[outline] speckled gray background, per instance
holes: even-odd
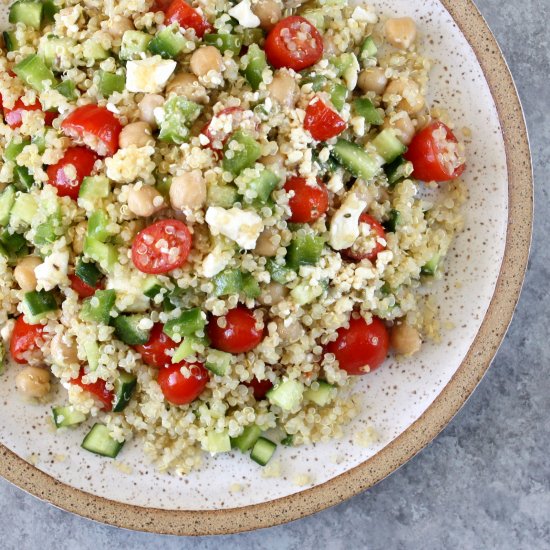
[[[253,533],[215,538],[186,539],[134,533],[97,524],[58,510],[0,480],[0,547],[5,549],[83,550],[105,548],[128,549],[141,548],[166,550],[192,548],[259,549],[360,548],[392,550],[397,549],[550,549],[550,345],[548,336],[550,261],[548,238],[550,231],[550,209],[546,171],[550,165],[550,84],[550,43],[547,22],[550,18],[550,0],[477,0],[478,5],[497,37],[513,72],[523,103],[529,127],[535,171],[536,192],[535,233],[526,284],[511,329],[487,376],[458,416],[433,444],[392,476],[369,491],[337,507],[292,524]]]

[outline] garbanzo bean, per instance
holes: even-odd
[[[148,217],[159,211],[166,206],[164,199],[160,193],[153,187],[149,185],[145,185],[139,188],[134,187],[129,191],[128,198],[128,207],[136,216]]]
[[[87,231],[87,221],[82,221],[75,226],[74,231],[72,243],[72,247],[75,254],[78,255],[82,254],[83,250],[84,242],[86,237]]]
[[[420,350],[422,342],[420,335],[417,329],[405,323],[397,324],[392,327],[390,335],[390,343],[395,352],[402,355],[412,355]]]
[[[282,17],[282,4],[275,0],[259,0],[258,2],[252,5],[252,11],[260,20],[260,27],[266,31],[270,31]]]
[[[397,95],[401,96],[402,99],[397,103],[396,108],[399,110],[403,110],[410,114],[416,114],[422,110],[425,105],[425,101],[420,91],[419,85],[413,80],[405,78],[400,78],[391,81],[386,88],[383,98],[383,101],[388,104],[392,102],[392,96]]]
[[[304,333],[304,329],[301,323],[297,320],[292,321],[290,324],[286,325],[283,319],[278,318],[276,321],[277,327],[277,332],[283,341],[290,343],[294,342],[298,340],[302,337]]]
[[[156,120],[154,114],[154,108],[160,107],[164,104],[165,100],[163,96],[158,94],[146,94],[139,103],[138,106],[140,113],[140,117],[142,121],[148,123],[152,127],[156,127]]]
[[[404,17],[402,18],[394,18],[386,20],[385,29],[385,36],[389,43],[398,48],[403,49],[407,49],[415,42],[417,33],[415,21],[409,17]]]
[[[69,343],[66,343],[62,335],[57,333],[51,340],[51,349],[50,353],[55,364],[66,367],[75,364],[79,362],[76,343],[72,337]]]
[[[170,201],[173,208],[178,210],[189,209],[197,209],[204,205],[207,195],[206,185],[200,170],[194,170],[173,178],[170,188]]]
[[[364,93],[371,91],[379,95],[383,93],[386,87],[388,80],[385,74],[385,70],[380,67],[371,67],[360,72],[358,79],[358,86]]]
[[[22,259],[15,268],[13,273],[15,280],[23,292],[30,292],[36,290],[37,282],[36,276],[34,272],[35,268],[42,263],[40,258],[33,256],[29,256]]]
[[[199,82],[195,74],[187,73],[177,73],[174,77],[168,84],[166,90],[167,94],[174,93],[180,96],[182,96],[191,101],[201,102],[209,98],[208,97],[205,88]]]
[[[401,111],[398,117],[393,120],[387,119],[384,122],[384,128],[393,128],[397,136],[404,145],[409,145],[414,137],[416,129],[414,124],[407,112]]]
[[[254,249],[254,253],[263,256],[267,257],[271,257],[275,256],[279,247],[280,243],[280,237],[274,229],[270,228],[266,228],[260,235],[257,240],[256,245]]]
[[[258,300],[262,305],[269,306],[277,304],[283,300],[288,294],[288,289],[284,286],[274,281],[269,282],[264,289],[263,287],[262,292]]]
[[[212,71],[221,72],[223,67],[222,56],[218,49],[213,46],[202,46],[193,53],[190,60],[190,67],[193,73],[197,76],[203,76]]]
[[[15,379],[16,388],[27,397],[34,397],[38,398],[43,397],[49,393],[51,387],[50,382],[50,373],[47,369],[32,366],[28,366],[19,371]]]
[[[120,148],[125,148],[134,145],[139,148],[148,145],[154,145],[155,140],[152,135],[152,130],[150,125],[144,121],[138,121],[127,125],[123,128],[119,136],[119,144]]]
[[[114,17],[110,22],[106,29],[109,34],[114,38],[120,38],[126,31],[134,29],[133,23],[131,19],[119,15]]]
[[[290,108],[294,106],[299,95],[299,88],[294,79],[287,71],[277,71],[273,78],[272,82],[268,86],[268,91],[273,99],[282,105]]]

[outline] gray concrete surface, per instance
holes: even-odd
[[[550,211],[547,170],[550,165],[550,92],[550,42],[549,38],[550,0],[477,0],[478,4],[496,35],[509,62],[522,98],[530,131],[536,178],[536,220],[533,247],[526,284],[511,329],[487,376],[465,407],[436,441],[400,470],[372,489],[334,508],[291,524],[257,532],[225,537],[192,539],[156,536],[115,529],[76,517],[37,500],[0,480],[0,547],[6,549],[150,549],[280,549],[339,548],[398,549],[550,549],[550,349],[548,326],[550,266]]]

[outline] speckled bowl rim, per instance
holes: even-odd
[[[440,0],[452,17],[475,52],[493,96],[503,132],[509,179],[508,227],[504,257],[495,291],[479,331],[465,358],[451,380],[423,415],[399,436],[374,456],[350,470],[324,483],[310,489],[264,503],[237,508],[214,511],[167,510],[129,505],[92,495],[62,483],[31,465],[4,446],[0,444],[0,475],[27,492],[56,506],[84,517],[124,528],[157,533],[183,535],[227,534],[268,527],[295,520],[337,504],[365,490],[392,473],[432,441],[464,404],[486,372],[507,330],[520,294],[529,255],[533,214],[533,190],[531,161],[526,127],[521,106],[513,80],[496,40],[472,0]]]

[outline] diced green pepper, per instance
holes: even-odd
[[[359,57],[362,62],[367,59],[376,57],[376,55],[378,50],[373,40],[370,36],[366,38],[361,47]]]
[[[239,130],[233,134],[224,147],[223,169],[235,175],[237,175],[254,164],[261,157],[261,148],[259,143],[250,135],[245,132]]]
[[[78,98],[78,94],[76,90],[76,86],[74,82],[69,80],[65,80],[58,84],[55,88],[58,92],[72,102]]]
[[[368,124],[375,125],[379,125],[383,124],[384,119],[380,113],[375,107],[370,99],[366,98],[359,98],[354,100],[353,105],[355,111],[358,115],[363,117]]]
[[[123,93],[125,86],[125,76],[122,74],[110,73],[112,72],[99,71],[99,81],[98,88],[100,93],[106,98],[110,97],[114,92]]]
[[[15,194],[16,192],[14,186],[10,185],[4,189],[4,190],[0,195],[0,226],[5,226],[8,224],[10,217],[10,213],[14,205],[15,201]]]
[[[103,276],[102,272],[98,269],[95,263],[88,262],[84,262],[82,258],[80,258],[76,266],[75,270],[75,274],[86,284],[92,287],[96,287],[99,281]]]
[[[264,36],[264,31],[260,28],[250,28],[252,29],[245,28],[242,32],[241,37],[243,46],[251,46],[253,43],[258,45],[263,42]]]
[[[296,276],[294,270],[284,265],[279,264],[272,258],[268,258],[266,265],[266,267],[270,274],[272,280],[279,283],[285,285]]]
[[[159,139],[165,141],[177,144],[181,144],[189,140],[190,134],[189,126],[197,119],[202,110],[201,106],[180,96],[175,96],[166,101],[163,108],[163,117],[159,120],[160,130]]]
[[[151,53],[159,55],[166,59],[174,59],[182,52],[186,44],[186,39],[180,31],[180,26],[176,23],[173,24],[158,32],[154,38],[148,43],[148,49]]]
[[[37,226],[35,230],[34,242],[38,247],[46,244],[50,244],[58,240],[63,232],[62,225],[62,216],[61,211],[59,208],[56,212],[48,216],[46,220]]]
[[[258,282],[251,273],[243,273],[242,289],[243,293],[249,298],[258,298],[261,294],[261,290]]]
[[[239,294],[243,287],[243,279],[241,271],[238,269],[226,269],[211,278],[214,286],[213,292],[215,296],[225,296],[233,294]]]
[[[95,210],[89,218],[87,233],[88,236],[103,243],[115,234],[109,230],[110,219],[105,210]]]
[[[96,239],[87,236],[84,243],[84,254],[99,264],[104,269],[109,272],[113,269],[118,260],[118,251],[114,245],[102,243]]]
[[[214,46],[219,49],[222,54],[226,51],[230,51],[237,55],[240,53],[242,46],[242,37],[238,35],[230,34],[205,34],[203,38],[204,43],[210,45]]]
[[[267,202],[281,178],[269,169],[265,168],[261,170],[260,174],[254,177],[245,179],[244,185],[239,185],[239,192],[243,195],[245,203],[254,204],[261,206]]]
[[[146,52],[149,44],[153,38],[152,36],[144,32],[133,30],[128,30],[123,34],[121,44],[119,55],[119,58],[124,61],[141,59],[141,54]]]
[[[11,232],[4,228],[0,233],[0,245],[7,255],[8,259],[13,259],[28,254],[28,247],[27,242],[24,236],[20,234]]]
[[[110,321],[110,314],[115,304],[116,298],[116,292],[111,289],[107,290],[97,290],[93,296],[84,300],[80,314],[81,320],[88,322],[96,322],[101,324],[108,325]]]
[[[421,269],[421,274],[423,275],[432,276],[436,273],[440,263],[441,257],[440,253],[436,253]]]
[[[169,321],[165,324],[163,329],[164,333],[171,338],[176,340],[182,337],[189,336],[194,336],[198,331],[202,331],[204,329],[206,322],[206,315],[198,307],[185,311],[177,318]]]
[[[389,164],[384,167],[385,172],[387,177],[390,188],[392,188],[400,181],[407,178],[411,175],[413,171],[413,167],[412,163],[406,160],[403,156],[399,156],[399,157]]]
[[[257,90],[263,81],[263,72],[268,67],[265,52],[256,44],[251,44],[246,55],[247,61],[246,65],[243,70],[245,78],[246,78],[253,90]]]
[[[288,267],[296,271],[303,265],[316,265],[320,258],[324,247],[324,238],[309,233],[307,234],[299,234],[294,237],[287,249],[286,259],[286,263]]]

